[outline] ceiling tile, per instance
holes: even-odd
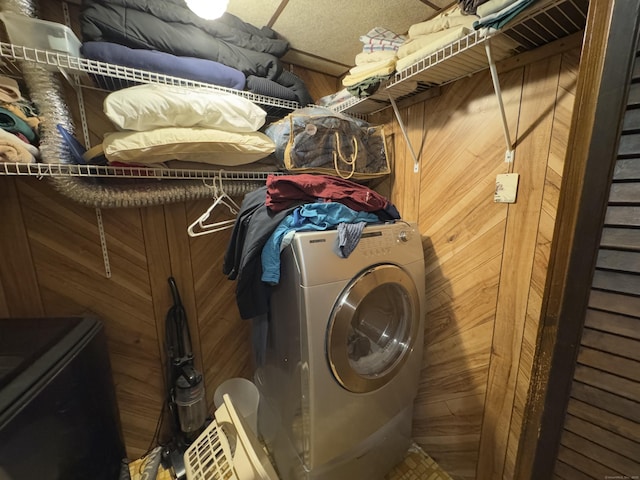
[[[289,41],[293,51],[284,59],[295,59],[298,65],[314,68],[329,62],[338,64],[330,72],[337,75],[345,73],[354,63],[355,55],[363,49],[359,37],[375,27],[385,27],[397,33],[406,33],[410,26],[433,16],[436,12],[419,0],[398,0],[390,1],[350,0],[346,2],[342,0],[289,0],[273,25],[274,30]],[[268,23],[280,4],[280,0],[261,0],[258,7],[255,0],[230,0],[229,12],[254,25],[260,27]],[[431,3],[439,4],[448,0],[437,0]]]

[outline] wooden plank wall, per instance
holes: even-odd
[[[510,166],[504,162],[505,145],[500,117],[488,71],[443,87],[439,96],[400,111],[416,153],[420,151],[420,174],[416,175],[397,122],[393,121],[396,162],[391,197],[406,219],[418,221],[425,250],[427,301],[424,360],[419,393],[415,406],[414,438],[454,479],[512,479],[526,400],[554,222],[580,53],[578,38],[557,47],[565,53],[525,57],[502,66],[500,78],[510,132],[516,139],[514,171],[521,174],[518,201],[512,205],[493,203],[496,174],[508,172]]]
[[[95,210],[76,204],[53,190],[46,180],[1,176],[0,181],[0,214],[3,218],[0,243],[0,316],[11,317],[79,315],[90,312],[97,314],[104,322],[126,447],[129,458],[138,458],[150,447],[164,400],[163,366],[162,362],[165,316],[173,303],[167,281],[170,275],[175,277],[188,316],[197,365],[204,371],[207,402],[212,412],[214,388],[227,378],[251,375],[248,323],[240,319],[235,300],[235,283],[222,274],[222,262],[230,230],[191,239],[187,234],[187,226],[211,205],[209,199],[147,208],[101,209],[112,276],[106,278]],[[92,146],[99,142],[104,133],[114,128],[102,112],[103,91],[83,90]],[[296,68],[295,72],[305,79],[312,94],[316,99],[339,89],[335,77]],[[64,23],[59,5],[46,1],[42,17]],[[65,95],[79,127],[77,97],[70,87]],[[77,10],[71,6],[71,19],[77,18]]]
[[[640,301],[640,237],[638,233],[640,221],[640,62],[637,56],[633,74],[608,204],[577,361],[554,473],[556,478],[570,480],[577,478],[632,478],[640,473]]]
[[[532,360],[541,295],[561,173],[579,49],[574,50],[501,66],[501,79],[510,130],[517,141],[514,170],[521,174],[518,203],[511,205],[492,203],[496,174],[508,172],[502,128],[489,74],[485,72],[443,88],[441,95],[401,110],[414,149],[420,156],[420,173],[413,174],[413,161],[395,120],[388,125],[393,136],[395,164],[391,180],[380,183],[379,190],[388,194],[407,220],[418,221],[425,249],[427,302],[424,362],[415,413],[414,437],[455,478],[511,478]],[[105,322],[124,433],[129,456],[136,458],[150,446],[163,399],[162,352],[163,324],[171,300],[166,279],[170,274],[176,278],[191,325],[196,357],[204,372],[209,406],[216,386],[227,377],[249,375],[248,325],[239,319],[233,291],[236,286],[220,273],[228,231],[193,239],[186,236],[186,226],[210,204],[206,200],[147,208],[102,210],[113,277],[105,278],[95,210],[74,204],[37,179],[1,177],[0,182],[0,213],[4,219],[0,241],[2,251],[12,253],[0,256],[0,314],[7,316],[55,316],[96,312]],[[101,92],[85,92],[92,144],[110,127],[101,114]],[[335,78],[295,68],[317,98],[340,88]],[[73,111],[74,94],[68,96]]]

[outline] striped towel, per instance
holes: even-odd
[[[397,50],[398,47],[403,44],[406,39],[406,36],[398,34],[390,30],[383,27],[375,27],[364,35],[360,36],[360,40],[363,44],[363,52],[368,52],[393,50]]]
[[[336,253],[341,257],[346,258],[351,254],[358,244],[363,230],[367,222],[350,223],[340,223],[337,228],[338,232],[337,245]]]

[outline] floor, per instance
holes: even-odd
[[[450,476],[439,467],[434,460],[429,457],[419,446],[413,444],[409,449],[403,461],[398,465],[386,476],[384,480],[452,480]],[[131,480],[142,480],[141,470],[144,463],[144,459],[140,459],[133,462],[129,465],[130,468]],[[172,480],[172,475],[161,467],[157,475],[155,480]]]
[[[436,462],[430,457],[417,445],[413,444],[409,449],[403,461],[392,470],[385,478],[385,480],[452,480],[450,476],[438,466]]]

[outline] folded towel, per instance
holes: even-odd
[[[423,38],[439,35],[436,39],[435,37],[422,41],[425,43],[417,42],[403,51],[408,55],[401,58],[399,57],[396,63],[396,70],[399,72],[407,68],[444,47],[465,36],[472,31],[464,27],[459,27],[427,36]],[[420,44],[422,48],[415,50],[412,49]],[[412,53],[407,53],[408,51],[412,51]]]
[[[461,26],[472,28],[473,22],[479,18],[474,15],[469,15],[463,12],[459,6],[455,6],[427,21],[412,25],[409,29],[408,34],[409,40],[419,36],[426,35]]]
[[[536,0],[518,0],[515,2],[510,4],[506,7],[499,11],[480,18],[477,22],[476,20],[473,25],[476,30],[483,28],[501,29],[505,24],[509,22],[521,12],[531,5]]]
[[[39,150],[35,147],[25,142],[16,136],[4,130],[0,129],[0,159],[7,162],[16,163],[35,163],[37,158],[39,158]]]
[[[400,35],[390,30],[383,27],[375,27],[366,34],[359,37],[359,39],[363,44],[363,52],[388,51],[396,50],[406,39],[405,35]]]
[[[463,26],[459,26],[438,32],[420,36],[412,39],[408,41],[399,48],[397,52],[398,58],[404,58],[424,49],[425,57],[429,48],[430,53],[470,33],[471,29]]]
[[[371,77],[383,77],[389,75],[395,71],[395,62],[375,69],[367,70],[361,73],[357,74],[349,74],[343,78],[342,82],[343,86],[348,87],[352,86],[361,82]]]
[[[349,70],[349,74],[357,76],[359,75],[366,74],[369,72],[376,72],[382,69],[389,67],[395,67],[395,63],[396,59],[395,55],[387,59],[372,63],[357,65]]]
[[[395,50],[383,50],[385,51],[362,52],[357,54],[355,58],[355,65],[360,65],[369,64],[393,58],[396,56]]]

